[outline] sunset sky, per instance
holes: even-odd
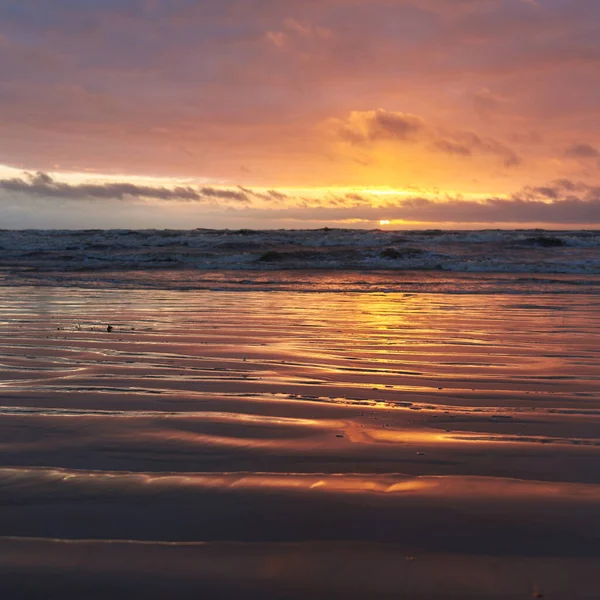
[[[345,227],[404,227],[600,227],[600,1],[589,0],[0,0],[0,227],[166,227],[272,228]]]

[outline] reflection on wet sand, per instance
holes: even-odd
[[[156,598],[162,586],[193,597],[193,590],[217,597],[303,597],[395,597],[402,592],[413,598],[528,597],[536,585],[549,597],[598,597],[600,585],[581,574],[599,560],[600,522],[596,516],[600,492],[600,370],[600,299],[594,296],[528,296],[526,302],[509,296],[422,294],[336,294],[65,290],[6,290],[0,329],[0,533],[0,571],[6,589],[28,590],[32,598],[45,589],[84,591],[106,576],[104,592],[120,597],[146,577],[143,593]],[[572,575],[581,587],[567,589]]]

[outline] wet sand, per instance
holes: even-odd
[[[3,288],[0,324],[0,589],[13,598],[195,597],[222,598],[600,598],[600,297],[584,295],[410,294],[92,290],[57,288]]]

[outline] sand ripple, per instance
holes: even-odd
[[[174,556],[190,556],[223,572],[235,563],[242,579],[264,591],[267,580],[286,586],[296,577],[289,561],[304,565],[313,598],[319,579],[314,560],[326,548],[356,564],[379,552],[382,566],[396,557],[430,556],[440,589],[450,585],[440,565],[453,563],[459,573],[485,556],[497,556],[481,586],[513,569],[515,555],[527,557],[533,570],[554,559],[561,568],[578,569],[570,560],[599,560],[600,440],[600,298],[582,295],[530,297],[522,303],[500,295],[388,294],[322,294],[239,292],[119,291],[5,288],[0,328],[0,552],[12,571],[37,572],[44,553],[53,548],[45,563],[74,574],[74,542],[98,559],[112,578],[118,569],[107,550],[132,559],[131,573],[148,568],[149,556],[162,557],[166,577],[186,578],[165,553],[172,543]],[[557,591],[565,581],[544,567],[540,576]],[[523,581],[500,596],[488,588],[485,597],[522,597]],[[388,572],[380,594],[393,593]],[[421,575],[415,575],[415,589],[425,589]]]

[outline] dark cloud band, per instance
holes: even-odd
[[[57,181],[47,174],[42,172],[38,172],[34,174],[27,174],[23,177],[0,180],[0,190],[40,197],[70,199],[111,199],[124,200],[128,198],[139,198],[174,201],[200,202],[212,199],[248,203],[249,199],[247,194],[242,190],[223,189],[205,186],[198,188],[188,186],[164,187],[156,187],[123,182],[95,184],[91,183],[71,184]]]

